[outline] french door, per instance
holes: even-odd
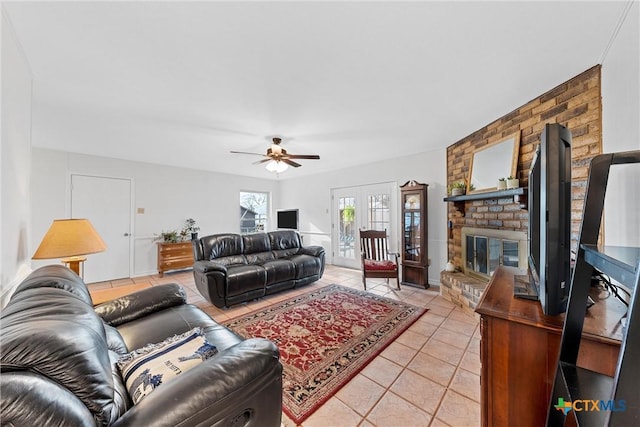
[[[332,261],[334,265],[352,268],[360,268],[360,258],[359,229],[388,230],[390,250],[396,251],[397,233],[396,229],[397,199],[397,184],[393,182],[386,183],[352,187],[348,187],[332,189]]]

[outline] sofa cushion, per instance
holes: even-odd
[[[91,305],[92,301],[87,288],[82,279],[74,272],[61,264],[53,264],[38,268],[31,273],[19,285],[13,295],[12,299],[23,291],[31,289],[44,288],[42,287],[62,289],[75,297]]]
[[[234,265],[228,267],[227,280],[227,296],[235,296],[250,291],[264,288],[266,283],[266,271],[261,265]]]
[[[276,258],[282,258],[297,254],[302,246],[301,243],[299,234],[293,230],[281,230],[275,231],[269,233],[272,251],[273,251]]]
[[[397,269],[397,265],[393,261],[389,260],[374,260],[366,259],[364,262],[365,268],[366,270],[387,271],[393,271]]]
[[[160,342],[169,336],[182,334],[199,326],[205,333],[206,338],[220,350],[237,343],[240,338],[225,328],[229,336],[223,340],[217,340],[213,341],[207,332],[218,324],[196,306],[189,304],[172,307],[118,326],[117,329],[126,345],[127,352],[144,346],[149,343]]]
[[[106,336],[103,322],[95,313],[92,306],[79,299],[72,296],[72,294],[60,288],[30,288],[13,295],[11,303],[2,309],[2,327],[23,324],[36,321],[56,321],[63,320],[76,323],[90,329],[106,341]]]
[[[296,269],[294,264],[292,261],[285,259],[277,259],[265,262],[261,265],[265,269],[267,277],[266,280],[266,285],[269,286],[275,283],[286,282],[296,278]]]
[[[295,248],[299,248],[302,246],[298,232],[294,230],[279,230],[268,233],[269,235],[272,250],[279,250]]]
[[[285,258],[289,260],[295,265],[296,273],[296,279],[299,279],[316,275],[319,275],[322,268],[322,259],[308,255],[292,255]]]
[[[9,427],[28,426],[58,426],[62,427],[89,426],[96,426],[96,419],[83,402],[69,390],[55,381],[47,378],[31,371],[11,371],[3,369],[0,384],[0,425]]]
[[[156,344],[151,344],[120,357],[118,364],[131,399],[134,404],[138,403],[160,385],[165,384],[184,372],[217,354],[217,348],[205,340],[199,327],[183,334],[174,336]]]
[[[263,252],[271,252],[271,245],[269,235],[266,233],[254,233],[252,234],[248,234],[242,235],[243,245],[245,255]]]
[[[251,254],[249,254],[245,256],[248,264],[262,264],[269,261],[276,259],[273,253],[274,252],[268,251],[270,252],[262,252]]]
[[[242,236],[235,234],[219,234],[205,237],[201,239],[203,252],[205,257],[210,260],[217,260],[224,257],[232,257],[240,255],[241,257],[243,254],[243,245]]]
[[[244,253],[247,264],[260,264],[275,259],[274,255],[271,251],[270,239],[267,233],[255,233],[242,236],[243,240]]]

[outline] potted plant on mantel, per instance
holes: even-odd
[[[497,190],[504,190],[508,187],[507,186],[506,178],[503,177],[498,179],[497,188]]]
[[[509,189],[514,189],[519,188],[519,179],[512,176],[507,177],[507,181],[506,188]]]
[[[457,196],[464,195],[466,191],[467,186],[465,181],[461,180],[462,181],[457,181],[451,184],[450,187],[450,192],[451,196]]]

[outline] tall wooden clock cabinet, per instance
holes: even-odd
[[[401,244],[402,274],[402,284],[418,286],[428,288],[428,259],[427,236],[427,191],[428,185],[411,180],[400,187],[401,193],[402,215],[402,240]]]

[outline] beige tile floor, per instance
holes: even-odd
[[[399,291],[395,289],[395,283],[386,284],[384,279],[368,279],[369,292],[429,308],[426,313],[328,401],[302,423],[303,427],[322,426],[334,427],[343,426],[383,427],[438,426],[470,427],[480,425],[480,370],[479,349],[480,333],[477,319],[466,314],[439,296],[437,290],[406,286]],[[220,323],[235,317],[306,292],[315,287],[335,283],[362,290],[360,271],[327,265],[321,281],[299,289],[284,292],[223,310],[211,305],[197,292],[191,270],[143,277],[91,284],[89,289],[102,289],[130,284],[134,282],[149,282],[153,285],[167,283],[179,283],[186,289],[189,302],[199,306]],[[283,426],[294,427],[294,423],[283,415]]]

